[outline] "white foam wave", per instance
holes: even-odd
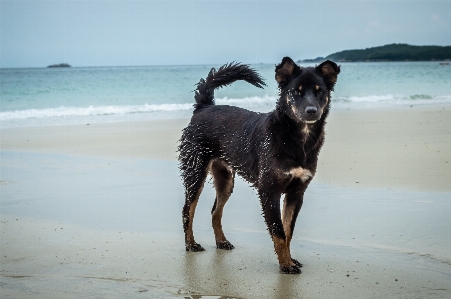
[[[65,107],[65,106],[54,108],[30,109],[0,112],[0,122],[17,121],[35,119],[61,119],[83,117],[112,116],[118,116],[134,114],[147,114],[152,113],[156,116],[163,114],[173,117],[187,116],[193,108],[194,100],[193,103],[177,104],[149,104],[139,105],[105,106],[71,107]],[[338,108],[341,106],[349,108],[372,107],[391,105],[432,104],[451,103],[451,95],[444,96],[416,95],[407,96],[387,94],[388,95],[351,96],[347,97],[339,96],[333,96],[334,107]],[[221,105],[232,105],[260,112],[267,112],[273,110],[278,97],[266,95],[261,97],[228,98],[227,97],[215,99],[216,104]]]
[[[262,97],[247,97],[238,99],[230,98],[226,97],[218,99],[215,99],[216,104],[221,105],[232,105],[244,108],[266,107],[269,106],[274,107],[275,104],[277,100],[277,97],[273,96],[266,95]]]
[[[88,116],[121,115],[143,113],[174,112],[175,116],[178,112],[182,112],[192,110],[194,102],[193,103],[181,104],[155,104],[112,106],[95,106],[91,105],[87,107],[67,107],[63,106],[54,108],[30,109],[0,112],[0,121],[34,119],[75,117]],[[277,97],[265,96],[263,97],[248,97],[240,99],[230,99],[226,97],[215,100],[216,104],[221,105],[233,105],[245,108],[259,110],[274,106]]]
[[[417,94],[408,96],[404,95],[398,95],[388,94],[386,95],[353,96],[347,97],[333,97],[333,107],[339,109],[359,109],[387,107],[422,105],[451,104],[451,95],[437,96],[422,94]]]
[[[333,101],[342,102],[348,102],[367,103],[371,103],[382,102],[398,100],[403,98],[402,96],[398,96],[390,94],[386,94],[388,95],[378,95],[360,96],[340,97],[335,97],[334,96]]]
[[[413,103],[418,103],[422,102],[426,103],[430,103],[451,102],[451,95],[438,96],[434,96],[425,94],[417,94],[408,96],[402,95],[387,94],[385,95],[379,95],[357,96],[351,96],[347,97],[343,96],[333,97],[333,101],[338,102],[364,103],[391,103],[395,104],[406,103],[404,104]]]
[[[172,104],[150,105],[146,104],[144,105],[109,106],[99,106],[77,107],[66,107],[35,109],[31,109],[1,112],[0,113],[0,121],[13,120],[19,120],[37,118],[57,118],[66,117],[89,116],[114,115],[121,115],[137,113],[164,112],[180,111],[192,109],[192,104]]]

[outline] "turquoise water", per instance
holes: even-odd
[[[216,66],[154,66],[132,67],[56,68],[14,69],[0,69],[1,94],[0,105],[0,127],[73,124],[78,123],[188,117],[191,115],[195,85],[199,79],[206,76],[211,67],[220,67]],[[342,63],[338,82],[332,98],[334,109],[353,109],[446,103],[451,103],[451,79],[450,66],[443,66],[436,62],[389,62],[385,63]],[[277,99],[277,87],[274,80],[274,65],[266,64],[252,65],[266,80],[268,86],[262,90],[243,82],[238,82],[216,92],[217,103],[234,105],[256,111],[265,112],[272,110]]]

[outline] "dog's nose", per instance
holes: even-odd
[[[305,109],[305,113],[310,116],[314,116],[317,112],[317,108],[315,107],[308,107]]]

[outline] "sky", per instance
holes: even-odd
[[[96,1],[81,0],[73,1],[60,0],[8,1],[0,0],[0,67],[44,67],[51,64],[66,62],[74,66],[192,65],[201,64],[215,65],[233,61],[248,63],[275,63],[285,56],[289,56],[296,60],[314,58],[349,49],[360,49],[394,43],[406,43],[414,45],[451,45],[451,0],[413,0],[407,1],[393,0],[387,1],[373,0],[345,1],[341,0],[327,1],[318,0],[308,1],[258,1],[238,0],[183,1],[177,0],[153,1],[110,0]]]

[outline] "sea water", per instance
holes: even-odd
[[[219,67],[219,65],[207,66],[157,66],[58,68],[0,69],[0,127],[13,127],[75,124],[170,118],[181,118],[190,117],[193,107],[196,84],[200,78],[205,78],[212,67]],[[433,104],[451,104],[451,70],[449,65],[442,65],[438,62],[366,62],[362,63],[341,63],[341,70],[335,90],[332,95],[332,109],[388,108],[397,106]],[[275,64],[259,64],[250,66],[259,72],[268,84],[263,90],[241,81],[216,91],[215,95],[217,104],[233,105],[259,112],[268,112],[273,109],[278,97],[278,91],[274,76]],[[312,64],[300,64],[305,67]]]

